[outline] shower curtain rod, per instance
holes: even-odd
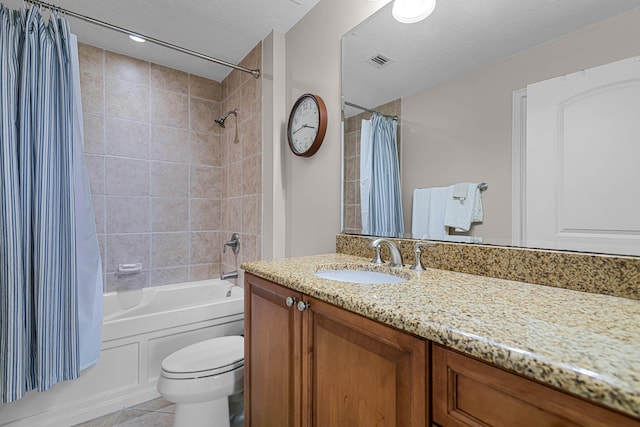
[[[392,119],[397,121],[398,120],[398,116],[392,115],[387,115],[383,114],[378,111],[366,108],[356,104],[346,101],[344,101],[344,104],[348,106],[368,112],[381,114],[382,116],[392,118]]]
[[[56,11],[85,21],[96,25],[123,33],[128,35],[140,37],[152,43],[209,61],[220,65],[251,74],[256,79],[260,77],[260,69],[250,69],[206,55],[160,40],[135,32],[123,28],[103,21],[62,8],[58,6],[37,0],[24,0],[28,3],[47,8],[52,11]]]

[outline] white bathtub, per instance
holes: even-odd
[[[157,397],[156,384],[162,359],[179,348],[205,339],[227,335],[238,335],[243,333],[244,315],[243,289],[229,282],[220,280],[203,281],[148,288],[123,294],[107,293],[104,297],[104,306],[102,344],[100,360],[97,365],[84,371],[79,380],[58,384],[45,393],[30,392],[24,399],[7,404],[0,404],[0,426],[22,427],[43,426],[55,426],[66,427]]]

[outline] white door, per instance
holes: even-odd
[[[526,207],[525,244],[530,247],[554,248],[607,253],[640,255],[640,58],[632,58],[530,85],[527,89],[526,193],[525,200]]]

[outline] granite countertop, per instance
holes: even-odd
[[[340,307],[443,345],[635,417],[640,417],[640,301],[635,300],[434,269],[416,272],[406,268],[399,269],[408,281],[401,284],[370,285],[339,282],[320,278],[313,274],[317,271],[347,266],[373,270],[377,268],[365,258],[342,254],[322,255],[242,263],[242,268],[248,272]]]

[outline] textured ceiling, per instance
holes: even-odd
[[[371,108],[489,65],[525,49],[554,39],[610,17],[620,14],[640,6],[640,0],[438,0],[434,13],[422,22],[414,24],[400,24],[391,17],[391,5],[387,5],[366,21],[345,35],[343,42],[343,94],[346,101]],[[380,69],[367,63],[368,58],[380,53],[391,58],[392,62]],[[359,113],[357,110],[346,108],[347,116]]]
[[[133,1],[119,0],[43,0],[48,3],[176,45],[235,64],[241,61],[252,48],[272,31],[286,32],[300,20],[319,0],[137,0]],[[198,58],[148,43],[135,43],[122,34],[68,16],[72,30],[81,42],[220,81],[232,70]],[[21,0],[2,0],[6,7],[19,8],[24,4]]]

